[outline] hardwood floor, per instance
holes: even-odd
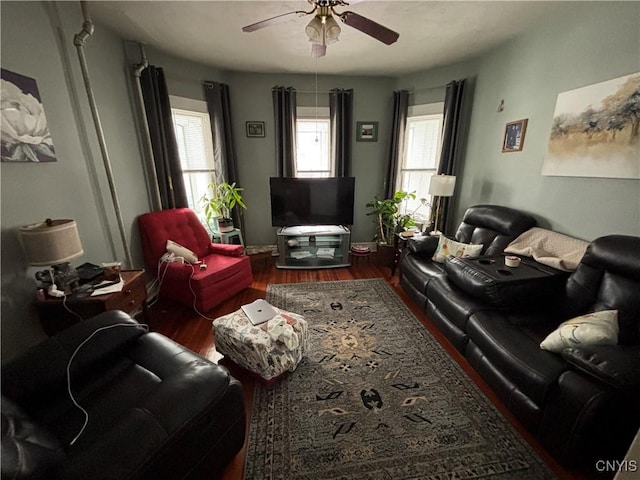
[[[148,320],[152,330],[159,332],[203,356],[212,359],[215,349],[211,323],[213,319],[236,310],[242,305],[259,298],[265,298],[268,284],[331,281],[370,278],[384,278],[423,324],[438,340],[452,357],[458,362],[470,377],[547,463],[561,479],[576,480],[589,479],[587,475],[567,470],[554,461],[536,441],[513,416],[492,391],[469,365],[461,354],[452,346],[423,313],[417,309],[399,285],[398,273],[392,278],[390,268],[378,267],[375,263],[375,257],[371,256],[368,263],[363,262],[348,268],[313,270],[279,270],[271,263],[253,265],[254,280],[251,287],[225,302],[206,314],[206,318],[183,306],[160,300],[149,308]],[[248,419],[252,408],[255,377],[224,359],[221,364],[225,365],[235,377],[242,382],[245,395],[246,410]],[[225,471],[223,480],[243,480],[244,461],[246,449],[246,444]]]

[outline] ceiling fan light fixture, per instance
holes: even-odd
[[[322,19],[318,16],[314,16],[313,18],[305,28],[305,32],[309,38],[310,41],[314,43],[321,44],[323,37],[323,28]]]
[[[334,18],[331,16],[316,15],[309,23],[304,30],[310,41],[316,44],[327,45],[337,42],[341,31],[340,27]]]
[[[325,32],[325,40],[326,44],[330,44],[338,41],[341,31],[340,27],[336,21],[332,16],[327,16],[324,26]]]

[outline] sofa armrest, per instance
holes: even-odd
[[[562,351],[562,357],[578,369],[602,381],[615,388],[622,389],[640,389],[640,346],[593,345],[571,348],[567,348]]]
[[[33,347],[19,357],[2,366],[2,382],[3,394],[18,403],[45,395],[50,391],[61,388],[66,384],[67,366],[75,351],[80,348],[72,363],[71,372],[77,380],[91,374],[90,370],[99,363],[107,361],[128,348],[133,341],[145,333],[147,329],[122,311],[109,311],[80,322]],[[81,348],[81,344],[87,348]]]
[[[162,379],[157,389],[145,402],[144,409],[153,415],[165,431],[170,433],[182,427],[185,422],[192,418],[194,411],[201,411],[210,403],[216,403],[225,393],[233,379],[227,369],[203,358],[179,344],[157,333],[151,333],[141,340],[131,354],[133,360]],[[188,403],[182,402],[185,391],[198,392],[191,396]]]
[[[209,247],[209,254],[218,254],[230,256],[239,256],[243,255],[244,251],[244,247],[242,245],[232,244],[211,243]]]
[[[422,235],[424,236],[416,236],[408,239],[407,244],[407,248],[413,253],[421,256],[422,257],[431,258],[435,252],[438,246],[439,238],[440,237],[436,236]]]
[[[197,444],[203,440],[192,432],[209,433],[214,430],[217,434],[206,441],[213,444],[227,440],[230,424],[243,433],[245,428],[244,406],[240,384],[231,376],[226,368],[216,365],[173,341],[157,333],[151,333],[144,336],[128,354],[134,362],[157,377],[159,381],[157,386],[141,404],[126,410],[114,425],[97,439],[90,437],[86,439],[81,435],[74,447],[73,462],[66,462],[62,478],[88,478],[97,471],[113,471],[117,467],[121,478],[133,478],[132,472],[136,472],[136,478],[183,478],[181,463],[176,461],[176,454],[186,463],[199,461],[191,456],[198,451]],[[215,472],[211,472],[213,478],[218,478]]]

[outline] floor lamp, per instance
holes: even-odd
[[[435,214],[434,229],[431,235],[439,235],[442,233],[438,231],[438,224],[440,215],[441,197],[449,197],[453,196],[455,185],[456,177],[442,174],[443,175],[435,175],[431,176],[428,193],[436,198],[436,209]]]

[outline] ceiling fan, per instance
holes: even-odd
[[[300,10],[286,13],[243,27],[243,32],[251,32],[289,20],[294,15],[301,17],[313,14],[313,18],[304,30],[312,44],[312,56],[321,57],[326,55],[326,46],[337,41],[341,30],[334,17],[338,17],[343,23],[364,33],[387,45],[391,45],[399,39],[399,34],[375,22],[352,11],[336,12],[333,8],[348,6],[362,0],[352,0],[348,2],[341,0],[306,0],[309,4],[313,6],[313,10],[307,11]]]

